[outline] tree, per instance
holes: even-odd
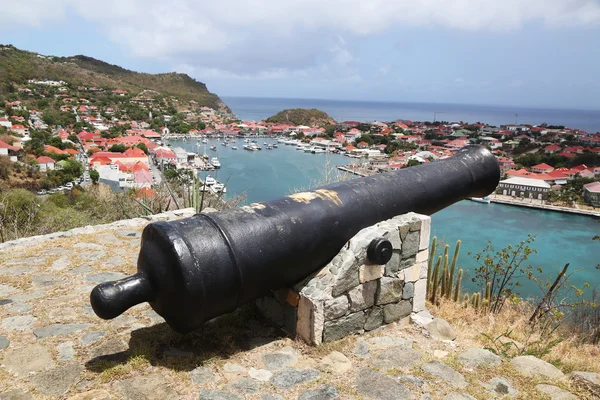
[[[89,173],[91,179],[93,184],[97,184],[99,180],[100,176],[98,171],[94,169],[91,169]]]
[[[407,163],[405,167],[406,168],[421,165],[421,164],[418,160],[414,159],[410,159]]]
[[[111,146],[109,150],[111,152],[117,152],[122,153],[126,151],[128,149],[122,144],[115,144]]]
[[[148,148],[146,144],[144,143],[140,143],[135,146],[139,148],[146,154],[148,154]]]

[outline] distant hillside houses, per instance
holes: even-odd
[[[27,81],[29,82],[27,83],[38,85],[52,86],[55,87],[63,86],[67,85],[67,83],[61,80],[62,81],[44,80],[37,80],[31,79]]]

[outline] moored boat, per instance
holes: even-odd
[[[487,197],[472,197],[468,199],[475,202],[490,204],[491,201],[490,198],[486,196]]]

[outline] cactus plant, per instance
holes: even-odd
[[[433,266],[433,260],[435,256],[436,249],[437,243],[437,237],[434,236],[432,240],[431,246],[430,248],[428,261],[427,280],[427,287],[426,291],[429,295],[430,291],[430,288],[432,280]]]
[[[434,269],[432,285],[431,286],[431,294],[430,301],[434,304],[436,304],[436,297],[439,285],[440,276],[441,256],[439,256]]]
[[[463,275],[463,269],[460,269],[458,273],[456,284],[454,289],[454,293],[452,299],[453,301],[457,302],[459,298],[461,283]]]
[[[461,245],[461,240],[457,240],[451,265],[450,270],[450,275],[449,279],[450,283],[446,297],[450,298],[452,291],[453,284],[456,265]]]

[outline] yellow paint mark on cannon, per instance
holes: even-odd
[[[308,204],[313,200],[319,198],[323,200],[330,201],[336,205],[340,206],[343,204],[338,195],[335,191],[324,189],[320,189],[313,192],[306,192],[296,193],[289,196],[288,197],[297,202]]]
[[[323,189],[319,189],[314,192],[318,195],[318,196],[324,200],[328,200],[339,206],[344,205],[339,197],[338,193],[332,190]]]
[[[296,193],[288,196],[288,197],[297,202],[302,203],[309,204],[311,200],[313,200],[319,197],[313,192],[299,192],[301,193]]]
[[[261,210],[266,208],[266,206],[262,204],[258,203],[253,203],[248,206],[251,207],[253,209]]]

